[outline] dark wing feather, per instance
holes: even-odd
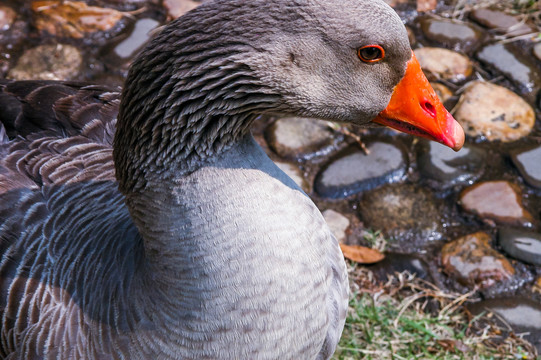
[[[35,189],[44,185],[73,183],[77,181],[114,180],[113,162],[110,156],[119,104],[119,92],[103,86],[88,86],[84,84],[71,82],[37,81],[21,81],[9,82],[0,80],[0,193],[17,188]]]
[[[18,81],[14,82],[0,81],[0,121],[3,125],[8,137],[12,139],[18,136],[25,137],[37,133],[63,137],[81,135],[103,143],[112,144],[114,129],[119,102],[119,89],[114,89],[103,86],[89,86],[81,83],[69,82],[37,81]]]
[[[115,329],[128,328],[136,319],[132,316],[120,319],[111,309],[122,309],[125,303],[122,295],[129,286],[140,261],[142,243],[125,207],[123,198],[117,189],[112,158],[112,145],[120,95],[109,88],[79,84],[42,81],[5,82],[0,80],[0,358],[42,359],[44,351],[55,351],[67,358],[102,358],[96,354],[112,352],[108,340],[89,347],[90,334],[100,334],[108,328],[98,324],[107,324]],[[60,317],[70,320],[62,326],[55,326],[54,320]],[[115,293],[116,306],[110,306],[111,291]],[[46,340],[61,346],[48,346]],[[102,271],[111,267],[117,271]],[[67,335],[71,341],[61,341]],[[104,339],[112,335],[103,333]]]

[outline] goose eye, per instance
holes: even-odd
[[[370,63],[377,62],[383,59],[385,55],[385,51],[384,50],[381,46],[377,45],[368,45],[362,47],[358,49],[358,56],[363,62]]]

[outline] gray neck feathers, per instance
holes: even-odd
[[[244,61],[247,53],[255,50],[248,44],[234,39],[239,35],[232,32],[231,26],[223,26],[222,19],[233,15],[234,9],[226,9],[218,14],[211,7],[209,11],[201,10],[196,15],[182,17],[165,28],[149,45],[131,67],[123,93],[115,139],[114,160],[121,191],[125,194],[140,190],[152,177],[165,177],[164,172],[174,169],[188,173],[199,167],[206,159],[226,149],[246,133],[253,119],[259,114],[275,107],[279,96],[262,83]]]

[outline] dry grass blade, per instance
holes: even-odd
[[[536,359],[537,351],[530,343],[515,335],[503,337],[504,332],[489,319],[484,316],[470,317],[468,312],[463,309],[462,305],[467,302],[474,301],[475,291],[464,294],[443,291],[433,284],[419,279],[408,273],[400,273],[390,277],[384,284],[375,281],[372,272],[360,267],[356,266],[349,269],[355,293],[351,301],[346,327],[334,359],[338,360],[363,359],[377,360],[396,359],[486,360],[493,359]]]

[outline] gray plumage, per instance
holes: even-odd
[[[308,196],[272,163],[251,137],[248,126],[260,114],[292,114],[365,124],[386,107],[393,89],[403,75],[411,52],[405,31],[397,15],[385,3],[374,0],[217,0],[204,4],[164,28],[133,63],[119,104],[119,94],[109,89],[72,83],[36,82],[0,83],[0,106],[0,358],[9,359],[326,359],[332,356],[344,325],[348,290],[346,268],[338,244]],[[380,44],[386,48],[386,61],[367,65],[358,60],[355,49],[368,44]]]

